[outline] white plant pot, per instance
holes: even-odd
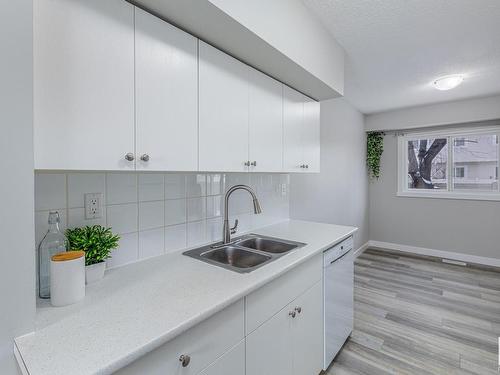
[[[104,262],[103,262],[91,265],[85,267],[86,283],[86,284],[90,284],[100,280],[104,277],[105,267],[106,269],[106,263]]]

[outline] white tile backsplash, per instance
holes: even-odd
[[[182,224],[178,225],[169,226],[165,227],[165,252],[171,252],[182,249],[186,248],[187,232],[187,224]]]
[[[109,268],[121,266],[130,263],[136,262],[138,259],[138,233],[138,232],[120,235],[119,248],[114,251],[111,258],[107,260],[107,267]]]
[[[146,173],[144,174],[139,174],[138,181],[138,196],[140,202],[151,201],[164,200],[165,195],[164,180],[164,175],[155,173]]]
[[[143,202],[139,203],[139,230],[144,230],[158,228],[163,227],[165,218],[164,209],[164,201],[156,201],[152,202]]]
[[[207,237],[206,228],[206,221],[200,221],[196,222],[192,222],[187,224],[187,246],[190,247],[206,243],[210,241]]]
[[[206,174],[186,174],[186,193],[188,198],[193,197],[199,197],[206,196]]]
[[[104,196],[105,190],[105,173],[69,173],[67,178],[68,184],[68,208],[84,208],[84,195],[87,193],[102,193]]]
[[[66,208],[66,174],[38,173],[35,176],[35,211],[52,210]]]
[[[137,193],[137,174],[133,173],[109,173],[106,175],[107,195],[107,200],[108,204],[119,204],[137,202],[138,198]]]
[[[176,199],[172,200],[165,200],[165,226],[178,224],[186,222],[186,199]]]
[[[165,193],[165,199],[178,199],[186,197],[186,175],[181,173],[169,173],[164,175]]]
[[[251,197],[245,191],[235,192],[230,199],[230,224],[233,225],[235,218],[240,219],[238,234],[260,226],[272,224],[289,218],[289,176],[285,174],[216,173],[171,173],[137,172],[129,173],[71,172],[65,173],[35,172],[35,226],[37,247],[48,227],[47,223],[49,210],[56,210],[60,212],[62,230],[72,227],[98,224],[112,228],[121,238],[119,248],[107,262],[109,268],[117,267],[143,259],[211,242],[221,240],[224,191],[236,184],[246,184],[252,186],[257,192],[263,211],[262,215],[254,215]],[[103,193],[103,218],[86,220],[84,214],[84,197],[85,193]]]
[[[197,198],[187,198],[187,218],[188,222],[197,221],[202,220],[206,218],[206,197],[201,197]]]
[[[207,202],[207,212],[206,217],[209,218],[219,217],[222,216],[222,199],[223,199],[221,195],[216,195],[218,196],[210,196],[206,198]]]
[[[144,259],[164,254],[165,253],[164,236],[164,228],[159,228],[157,229],[143,231],[139,232],[139,259]]]
[[[101,218],[91,219],[90,220],[85,218],[85,212],[84,208],[69,208],[68,211],[68,228],[73,228],[77,227],[86,226],[99,225],[106,226],[106,211],[104,210]]]
[[[114,232],[120,234],[135,232],[138,230],[138,203],[131,203],[133,204],[112,205],[107,207],[107,226],[111,227]]]

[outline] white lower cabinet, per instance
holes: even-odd
[[[289,304],[247,337],[246,358],[247,358],[246,375],[315,375],[320,373],[322,369],[322,282],[317,282],[314,286]]]
[[[274,316],[247,337],[246,354],[246,375],[291,375],[293,366],[292,337],[292,319],[289,315],[288,307],[285,307]]]
[[[321,373],[323,362],[323,293],[321,273],[323,256],[319,254],[247,296],[245,301],[241,300],[223,310],[117,372],[120,375],[137,375],[141,374],[156,375],[313,375]]]
[[[293,325],[292,329],[293,333],[292,341],[293,351],[293,375],[313,375],[317,374],[322,370],[323,354],[323,334],[322,283],[318,282],[314,286],[292,303],[293,308],[300,309],[300,313],[297,313],[296,318],[292,320]]]
[[[156,375],[196,375],[206,369],[205,375],[216,374],[207,366],[224,366],[237,367],[238,357],[231,358],[233,355],[238,356],[238,351],[231,351],[233,347],[244,339],[244,304],[242,299],[199,324],[155,350],[139,359],[116,373],[122,375],[137,375],[141,374]],[[180,359],[184,355],[184,364]],[[216,365],[217,359],[222,362]],[[225,375],[225,371],[218,374]],[[228,372],[227,375],[233,374]]]
[[[200,373],[200,375],[245,375],[245,341],[243,340],[228,352],[218,359],[207,368]]]

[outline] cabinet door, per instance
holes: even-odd
[[[199,374],[200,375],[245,375],[245,342],[243,341],[236,346]]]
[[[135,49],[136,63],[136,137],[137,169],[143,170],[194,171],[198,170],[198,80],[197,39],[152,15],[138,8],[135,8],[136,45]],[[149,160],[145,161],[141,159],[142,154],[149,156]]]
[[[38,0],[33,2],[34,10],[34,133],[35,169],[115,170],[136,168],[134,161],[125,160],[125,154],[134,152],[134,6],[122,0],[88,0],[84,1],[64,0]]]
[[[320,172],[320,103],[304,96],[304,115],[303,134],[302,138],[303,142],[304,162],[307,165],[306,172]]]
[[[252,164],[249,171],[256,172],[281,172],[283,168],[283,101],[282,84],[254,69],[249,68],[249,158]]]
[[[245,164],[248,160],[248,67],[237,60],[201,41],[199,41],[199,48],[199,169],[203,171],[215,171],[240,172],[249,170]]]
[[[301,312],[297,314],[295,319],[293,319],[292,339],[293,351],[293,375],[306,375],[319,374],[322,369],[323,361],[323,313],[322,282],[317,282],[314,286],[294,301],[292,305],[301,309]]]
[[[284,170],[287,172],[302,172],[306,170],[300,166],[304,164],[303,141],[302,143],[304,112],[304,96],[298,92],[292,89],[287,86],[283,85],[283,107],[284,161]]]
[[[116,372],[115,375],[136,375],[140,374],[155,375],[197,375],[228,352],[244,339],[244,301],[240,300],[190,329],[140,358],[126,367]],[[184,367],[180,360],[181,355],[189,356],[189,361]],[[231,361],[227,359],[231,366],[235,366],[236,356]]]
[[[292,319],[289,315],[289,309],[285,308],[282,310],[252,333],[246,339],[246,375],[288,375],[292,374]]]

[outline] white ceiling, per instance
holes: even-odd
[[[500,0],[303,0],[306,5],[315,12],[346,51],[345,97],[363,113],[374,113],[398,108],[495,94],[500,92]],[[429,84],[437,77],[454,73],[464,73],[466,78],[462,85],[450,91],[438,91]]]

